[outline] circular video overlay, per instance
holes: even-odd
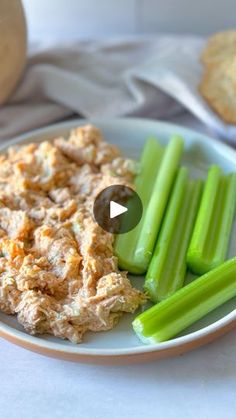
[[[139,222],[141,220],[143,209],[141,200],[136,192],[129,187],[122,185],[114,185],[106,188],[99,193],[94,202],[93,211],[94,217],[97,223],[106,231],[113,234],[122,234],[131,231]]]

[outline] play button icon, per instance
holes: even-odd
[[[114,201],[110,201],[110,217],[111,219],[116,217],[128,211],[128,208],[123,206],[118,203]]]
[[[125,233],[133,229],[138,224],[141,219],[143,209],[141,200],[136,192],[132,188],[122,185],[113,185],[106,188],[99,193],[94,202],[93,211],[94,217],[97,223],[106,231],[115,234],[120,234]]]

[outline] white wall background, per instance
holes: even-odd
[[[85,38],[121,34],[154,33],[163,31],[167,32],[208,34],[226,28],[236,27],[236,0],[22,0],[25,7],[31,39],[44,38],[71,39],[81,37]]]

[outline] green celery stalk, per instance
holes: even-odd
[[[140,164],[140,173],[136,176],[135,183],[135,189],[141,199],[143,206],[143,215],[141,221],[134,229],[127,233],[116,236],[115,248],[115,252],[118,257],[119,267],[135,274],[139,274],[139,269],[136,269],[133,262],[134,254],[137,242],[141,229],[142,223],[146,213],[148,204],[153,191],[154,185],[164,152],[164,149],[155,139],[151,138],[146,141],[142,154]]]
[[[178,174],[162,225],[148,271],[146,276],[145,285],[145,289],[148,293],[152,301],[156,302],[165,299],[174,293],[183,286],[185,276],[187,268],[186,259],[186,255],[199,205],[202,189],[202,181],[198,180],[190,181],[188,177],[188,170],[185,168],[181,168]]]
[[[220,265],[225,259],[230,238],[235,211],[236,199],[236,173],[225,176],[218,166],[212,166],[209,170],[195,226],[189,248],[187,254],[187,264],[191,271],[197,274],[203,274]]]
[[[151,157],[151,153],[146,153],[145,163],[142,158],[144,171],[137,180],[137,192],[140,196],[143,202],[144,209],[142,218],[139,224],[133,232],[118,238],[115,247],[115,251],[118,257],[120,269],[126,269],[131,273],[138,274],[142,274],[146,272],[150,261],[163,216],[179,163],[183,148],[183,139],[178,136],[173,136],[166,148],[164,154],[159,157],[156,168],[155,163]],[[155,176],[152,172],[155,171]]]
[[[183,145],[184,143],[182,138],[178,136],[173,136],[166,148],[161,164],[155,183],[151,197],[144,217],[134,255],[134,266],[142,273],[146,272],[151,259],[156,240],[158,235],[166,206],[180,160],[183,149]]]
[[[227,301],[236,296],[236,258],[233,258],[197,279],[177,292],[169,298],[154,306],[137,316],[133,322],[133,326],[134,330],[140,339],[145,343],[152,343],[161,342],[170,339],[201,318]]]
[[[142,274],[146,272],[152,256],[153,251],[164,213],[172,186],[180,160],[183,148],[183,139],[178,136],[173,136],[167,146],[159,167],[153,188],[148,200],[145,204],[145,209],[135,237],[135,247],[129,239],[129,244],[132,248],[132,254],[130,259],[129,268],[126,264],[129,273]],[[146,183],[142,182],[142,188],[148,188],[149,181],[147,178]],[[149,161],[148,164],[150,171],[154,170]],[[120,267],[124,266],[120,257]],[[120,254],[116,247],[116,252],[119,258]],[[122,249],[119,241],[119,249]]]

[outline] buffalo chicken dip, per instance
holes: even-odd
[[[76,343],[80,343],[86,331],[102,331],[111,329],[124,312],[134,312],[138,306],[145,301],[145,296],[131,285],[126,273],[118,271],[117,260],[113,253],[113,235],[101,229],[94,220],[92,211],[95,198],[100,191],[113,184],[124,184],[131,187],[135,171],[135,165],[133,161],[123,158],[117,148],[104,141],[99,130],[91,125],[73,129],[68,139],[58,138],[51,142],[33,143],[9,148],[6,155],[0,155],[0,310],[8,314],[17,314],[18,320],[30,334],[42,334],[47,333]]]

